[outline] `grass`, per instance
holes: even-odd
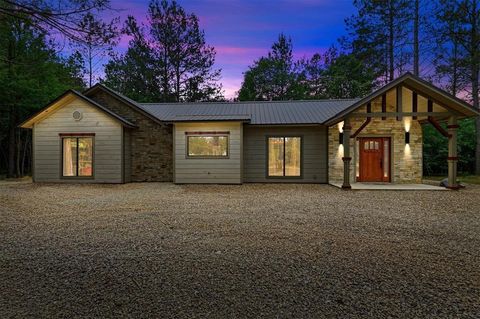
[[[480,176],[478,175],[466,175],[462,176],[458,176],[458,181],[469,184],[479,184],[480,186]],[[439,181],[444,179],[448,177],[444,176],[427,176],[423,178],[429,180],[434,180]]]

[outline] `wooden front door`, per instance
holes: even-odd
[[[366,137],[359,139],[359,176],[358,181],[363,182],[390,182],[390,165],[389,161],[390,155],[390,139],[382,137]]]

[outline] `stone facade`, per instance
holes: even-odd
[[[131,181],[151,181],[168,182],[173,181],[173,146],[172,125],[161,124],[151,119],[137,110],[108,93],[100,89],[89,94],[89,97],[104,106],[133,123],[138,127],[130,131],[131,151]]]
[[[410,117],[405,117],[399,121],[394,117],[390,117],[385,120],[378,118],[372,118],[371,122],[365,127],[357,137],[367,136],[372,137],[376,136],[381,137],[390,137],[392,146],[390,146],[391,166],[390,176],[393,183],[421,183],[422,179],[422,159],[423,145],[422,128],[420,123]],[[343,146],[339,144],[339,127],[343,126],[343,122],[336,125],[329,127],[329,182],[343,182]],[[350,170],[351,174],[350,182],[355,182],[359,168],[359,157],[358,144],[357,140],[351,139],[350,155],[352,158]],[[366,118],[351,118],[352,134],[365,122]],[[372,103],[372,112],[381,112],[381,102],[377,100]],[[405,129],[409,127],[410,137],[410,142],[407,146],[405,143]],[[395,112],[395,107],[391,105],[387,105],[387,112]],[[354,112],[366,113],[365,106]]]

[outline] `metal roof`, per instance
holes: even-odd
[[[187,103],[137,103],[140,107],[160,120],[170,122],[213,121],[247,121],[251,124],[257,125],[294,124],[321,124],[337,114],[348,108],[359,100],[357,99],[342,99],[338,100],[319,100],[267,101],[245,102],[209,102]]]

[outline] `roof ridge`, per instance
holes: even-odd
[[[216,101],[182,102],[136,102],[140,105],[181,105],[204,104],[274,104],[283,103],[304,102],[308,102],[312,103],[317,102],[342,101],[353,101],[360,100],[360,98],[345,98],[343,99],[323,99],[307,100],[303,99],[299,100],[284,100],[262,101],[222,101],[214,102]]]

